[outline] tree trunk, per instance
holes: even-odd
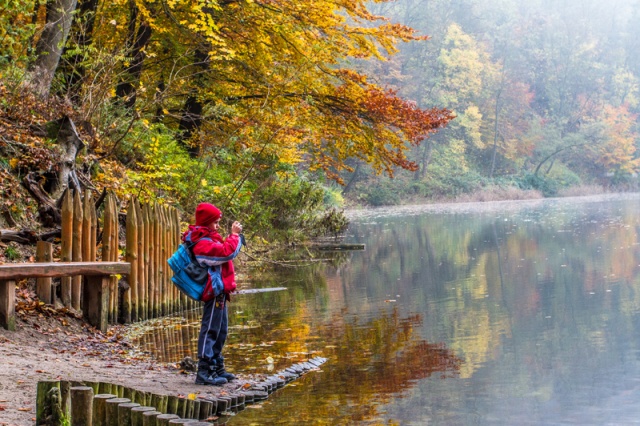
[[[98,0],[79,0],[78,12],[71,30],[70,40],[75,42],[76,52],[69,60],[64,70],[65,90],[72,101],[76,105],[80,103],[80,94],[86,71],[84,64],[86,57],[86,49],[91,43],[95,22],[95,18],[98,5]]]
[[[431,161],[433,152],[433,142],[430,140],[426,140],[421,146],[423,147],[421,159],[421,164],[419,174],[419,179],[425,178],[427,169]]]
[[[199,147],[187,143],[189,140],[198,129],[202,122],[202,116],[203,106],[197,99],[195,96],[189,96],[182,111],[182,115],[179,126],[180,132],[179,140],[186,148],[191,157],[197,157],[199,151]]]
[[[116,96],[124,100],[124,104],[127,108],[131,108],[135,105],[136,97],[136,88],[139,82],[145,57],[144,49],[150,41],[152,32],[151,28],[147,23],[143,21],[138,24],[138,9],[133,0],[130,0],[130,5],[131,11],[128,29],[128,38],[127,47],[131,52],[126,54],[132,58],[130,64],[125,70],[125,75],[123,79],[116,87]]]
[[[181,115],[181,119],[179,125],[180,132],[179,141],[184,145],[191,156],[196,158],[199,153],[199,147],[188,144],[189,139],[197,132],[203,120],[202,114],[203,108],[202,104],[198,99],[196,92],[188,97],[182,110]],[[194,65],[205,71],[208,67],[208,54],[198,49],[195,53],[195,61]]]
[[[58,200],[69,186],[73,186],[75,190],[80,190],[80,185],[76,175],[75,168],[76,158],[79,152],[85,145],[78,135],[75,125],[69,117],[64,117],[59,121],[60,125],[57,135],[57,142],[61,149],[61,154],[58,170],[58,178],[56,183],[52,189],[52,197]]]
[[[495,166],[497,153],[498,129],[500,107],[499,106],[499,100],[501,92],[499,90],[496,100],[495,112],[494,121],[494,135],[492,155],[491,162],[491,166],[489,176],[490,180],[492,178],[495,170]]]
[[[33,75],[33,82],[35,86],[36,93],[43,97],[48,97],[54,75],[59,63],[60,57],[70,29],[73,18],[73,14],[77,4],[77,0],[49,0],[47,3],[46,23],[41,36],[36,46],[36,59],[32,67]]]
[[[79,152],[85,145],[79,136],[72,120],[68,116],[46,124],[47,134],[52,138],[56,138],[60,149],[60,158],[57,169],[57,173],[46,191],[42,186],[40,176],[33,172],[23,177],[22,184],[38,202],[40,219],[43,225],[51,227],[61,223],[60,207],[59,202],[65,190],[70,187],[77,190],[81,189],[75,168],[76,158]]]
[[[351,177],[349,181],[346,185],[343,190],[343,194],[347,194],[352,188],[355,182],[357,182],[359,175],[361,164],[362,163],[358,162]]]

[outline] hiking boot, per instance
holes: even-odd
[[[218,376],[215,371],[213,371],[208,368],[198,368],[196,375],[195,383],[201,385],[206,385],[219,386],[223,385],[227,383],[227,379],[222,377]]]
[[[214,370],[218,377],[226,379],[229,382],[236,379],[236,377],[233,373],[226,372],[224,365],[224,358],[220,356],[220,357],[214,359],[215,365],[213,366]]]

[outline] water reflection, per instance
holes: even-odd
[[[640,301],[640,253],[638,208],[640,196],[593,199],[552,200],[472,206],[409,208],[362,212],[349,229],[348,242],[366,244],[366,252],[344,253],[328,267],[317,263],[304,268],[281,268],[252,277],[252,286],[287,286],[289,291],[236,297],[230,306],[231,335],[226,349],[228,364],[236,371],[266,373],[319,354],[329,359],[322,372],[314,373],[281,390],[258,410],[247,410],[228,424],[275,423],[368,424],[393,422],[404,424],[626,424],[640,419],[638,344]],[[176,326],[172,344],[149,338],[148,348],[188,347],[182,353],[177,349],[165,359],[194,352],[198,317]]]

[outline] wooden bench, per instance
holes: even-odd
[[[131,270],[131,264],[124,262],[58,262],[54,263],[34,263],[0,264],[0,325],[9,330],[15,331],[15,280],[26,278],[57,277],[75,276],[80,275],[85,276],[82,292],[83,296],[83,314],[90,324],[104,332],[107,330],[109,276],[116,274],[128,275]]]

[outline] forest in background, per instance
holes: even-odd
[[[638,190],[638,83],[640,76],[640,2],[633,0],[530,0],[402,0],[396,2],[376,5],[373,10],[429,36],[428,42],[402,44],[399,53],[383,63],[362,65],[383,84],[424,108],[435,106],[449,108],[456,117],[447,127],[412,150],[408,157],[420,167],[416,173],[399,172],[393,180],[374,176],[365,164],[355,163],[357,173],[346,176],[346,197],[361,198],[373,204],[395,204],[407,199],[448,199],[498,188],[536,190],[545,196],[562,195],[577,187],[586,187],[586,191]]]
[[[0,3],[0,166],[2,180],[0,214],[10,227],[38,213],[43,224],[54,225],[62,194],[68,189],[113,190],[121,201],[132,197],[173,205],[184,211],[186,221],[199,201],[212,201],[224,210],[226,218],[241,219],[247,231],[289,240],[341,229],[347,223],[338,208],[342,206],[341,172],[352,170],[349,159],[360,159],[379,173],[391,174],[396,168],[418,169],[405,154],[452,119],[448,110],[439,107],[421,108],[354,69],[349,60],[379,61],[397,52],[398,43],[423,40],[410,28],[369,12],[366,1],[210,0],[33,0],[27,1],[5,0]]]
[[[43,206],[55,211],[66,189],[112,190],[123,201],[132,197],[177,206],[188,218],[198,202],[209,201],[221,206],[227,218],[239,218],[249,233],[288,241],[341,230],[347,224],[340,210],[347,203],[374,205],[454,199],[501,187],[556,196],[569,187],[636,190],[638,84],[640,59],[636,58],[640,9],[637,1],[405,0],[391,1],[177,0],[0,0],[0,227],[21,227],[42,215]]]

